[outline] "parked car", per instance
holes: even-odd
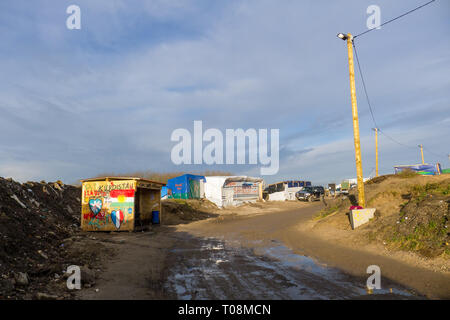
[[[315,190],[313,187],[304,187],[304,188],[296,193],[296,198],[301,201],[307,201],[311,202],[316,200],[320,200],[321,195],[320,191]]]
[[[322,197],[325,193],[325,191],[324,187],[320,186],[314,186],[312,187],[314,191],[319,192]]]

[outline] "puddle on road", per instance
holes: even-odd
[[[331,268],[312,259],[312,258],[294,253],[292,250],[283,245],[279,241],[274,241],[274,247],[264,247],[263,249],[264,255],[276,261],[286,267],[318,275],[331,283],[338,284],[347,288],[351,288],[356,294],[356,296],[364,296],[368,294],[365,285],[365,281],[368,279],[359,279],[346,274],[335,268]],[[373,295],[381,295],[389,294],[400,295],[405,297],[412,296],[410,293],[400,289],[393,288],[391,293],[389,289],[381,289],[373,290]],[[362,283],[356,285],[355,281]]]
[[[167,281],[166,289],[175,293],[178,298],[187,300],[194,299],[348,299],[364,297],[374,298],[378,295],[391,295],[397,298],[406,298],[411,297],[411,293],[392,287],[392,293],[387,289],[374,290],[372,296],[367,296],[365,279],[355,278],[336,269],[321,265],[308,257],[296,254],[280,242],[274,241],[269,245],[261,246],[261,242],[255,241],[255,247],[251,248],[238,247],[234,245],[228,245],[225,241],[212,238],[196,239],[189,248],[176,248],[172,250],[176,260]]]

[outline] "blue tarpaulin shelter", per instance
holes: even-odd
[[[283,183],[287,183],[289,188],[298,187],[312,186],[310,181],[300,181],[294,180],[296,181],[286,181]]]
[[[161,198],[165,198],[167,197],[169,192],[168,191],[169,188],[167,186],[163,186],[161,189]]]
[[[187,174],[181,176],[173,178],[168,180],[167,187],[173,192],[168,198],[181,199],[197,199],[201,198],[201,182],[205,182],[206,180],[204,176]]]
[[[407,165],[395,166],[394,169],[396,174],[402,171],[407,170],[411,170],[423,175],[437,175],[441,174],[442,170],[440,164],[438,163],[434,165],[427,164]]]

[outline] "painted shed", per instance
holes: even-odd
[[[84,231],[134,231],[152,223],[152,216],[155,222],[159,222],[161,218],[161,189],[164,184],[162,183],[135,177],[101,177],[81,180],[82,184],[81,215],[81,229]]]

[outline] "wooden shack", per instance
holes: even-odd
[[[164,184],[162,183],[140,178],[132,177],[101,177],[81,180],[82,184],[81,215],[81,229],[84,231],[130,231],[141,230],[152,223],[159,223],[161,219],[161,189]]]

